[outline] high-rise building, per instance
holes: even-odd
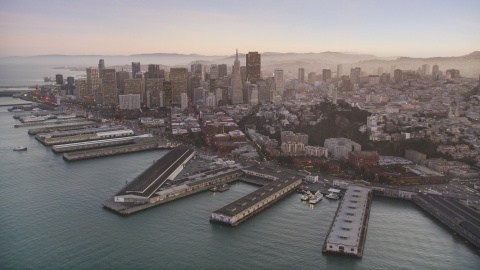
[[[316,79],[316,74],[315,72],[312,72],[308,73],[308,83],[312,85],[315,83]]]
[[[236,54],[236,58],[234,62],[234,68],[232,82],[232,88],[231,86],[232,92],[231,97],[233,105],[234,104],[239,104],[243,102],[243,96],[242,89],[243,85],[242,82],[241,71],[240,62],[238,58],[238,50],[237,48]]]
[[[322,72],[322,80],[324,81],[328,81],[326,80],[331,79],[331,70],[329,69],[323,69]]]
[[[395,69],[397,70],[394,70],[394,77],[395,83],[399,83],[403,81],[403,71],[399,69]]]
[[[428,76],[429,74],[430,76],[430,65],[428,64],[423,64],[422,66],[421,77],[424,78]]]
[[[255,84],[258,79],[260,79],[261,74],[261,55],[257,52],[249,52],[246,56],[246,78],[250,83]]]
[[[139,94],[130,94],[126,95],[119,95],[119,109],[131,110],[140,109],[141,107],[141,98]]]
[[[274,72],[275,84],[275,90],[277,94],[283,96],[283,95],[285,91],[284,74],[283,69],[276,68]]]
[[[81,80],[77,80],[75,86],[76,94],[77,98],[82,99],[83,99],[83,97],[87,95],[87,81],[83,79]]]
[[[172,90],[172,82],[168,81],[164,81],[163,84],[163,90],[164,94],[165,106],[172,106],[173,93]]]
[[[223,99],[223,90],[221,88],[217,88],[216,90],[215,88],[215,95],[216,101],[216,105],[218,105],[218,101],[222,99]]]
[[[241,66],[240,68],[241,78],[242,84],[247,81],[246,68],[246,66]]]
[[[102,102],[103,106],[114,106],[118,105],[117,93],[116,78],[116,73],[115,69],[103,69],[102,72],[102,88],[101,86],[102,94]]]
[[[102,70],[105,69],[105,64],[104,59],[100,59],[99,61],[98,68],[99,74],[99,78],[101,78],[102,74]]]
[[[87,95],[94,95],[96,91],[97,92],[99,88],[98,79],[98,68],[91,67],[86,69],[87,81]]]
[[[146,80],[145,93],[149,93],[150,97],[150,108],[155,108],[160,106],[160,102],[159,98],[160,96],[160,92],[163,91],[163,79],[155,78],[147,78]]]
[[[213,63],[210,67],[210,79],[215,79],[219,77],[218,74],[218,65],[214,64]]]
[[[446,71],[446,75],[448,79],[448,77],[451,78],[459,78],[460,76],[460,71],[455,69],[449,69],[447,70]]]
[[[164,91],[160,91],[159,94],[159,103],[158,107],[165,107],[165,93]]]
[[[197,101],[201,100],[203,101],[205,97],[205,89],[202,87],[198,87],[194,89],[194,92],[193,103],[194,105]]]
[[[132,62],[132,79],[136,78],[136,74],[141,71],[141,67],[140,62]]]
[[[148,67],[148,71],[146,75],[147,78],[151,78],[151,79],[155,78],[157,79],[161,77],[160,74],[160,69],[158,64],[149,64]]]
[[[225,64],[221,64],[219,65],[218,66],[218,76],[219,78],[223,78],[223,77],[227,76],[227,65]]]
[[[203,103],[207,106],[213,107],[216,106],[216,99],[215,95],[211,92],[210,91],[205,99],[205,103]]]
[[[257,104],[259,102],[258,97],[258,92],[257,85],[255,84],[250,84],[249,83],[248,88],[249,103],[253,104]]]
[[[181,105],[181,109],[184,109],[188,107],[188,98],[187,93],[181,93],[181,103],[180,101]]]
[[[125,96],[126,95],[131,94],[136,94],[140,95],[140,99],[142,103],[144,99],[143,94],[143,83],[142,79],[136,78],[133,79],[125,79],[124,82],[124,87],[123,87]]]
[[[439,67],[436,63],[432,68],[432,77],[434,80],[438,80],[441,75],[442,75],[439,69]]]
[[[120,71],[116,72],[117,86],[118,89],[122,89],[123,91],[124,81],[126,79],[130,79],[130,72],[121,70],[123,71]]]
[[[305,69],[303,68],[299,68],[298,71],[298,82],[301,83],[305,83]]]
[[[183,93],[187,93],[187,82],[188,72],[186,68],[171,68],[170,71],[170,80],[172,84],[173,97],[172,102],[178,104],[181,102],[181,94]]]
[[[357,67],[356,68],[352,68],[350,72],[350,81],[352,84],[356,84],[360,83],[361,68]]]
[[[337,79],[339,79],[343,74],[343,66],[342,64],[338,64],[337,67]]]
[[[68,76],[67,79],[67,84],[72,85],[74,85],[75,84],[75,80],[73,76]]]
[[[271,90],[269,85],[267,85],[266,81],[262,79],[257,81],[258,97],[258,101],[263,102],[269,102],[272,100],[271,95]]]
[[[63,85],[61,84],[65,84],[64,83],[63,75],[61,74],[56,74],[56,84]]]

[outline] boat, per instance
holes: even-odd
[[[305,196],[304,194],[301,198],[302,201],[307,201],[311,198],[310,197],[307,193]]]
[[[331,193],[327,195],[324,197],[331,199],[337,200],[341,198],[337,195],[333,193]]]
[[[12,150],[15,151],[26,151],[27,149],[27,147],[25,147],[21,145]]]
[[[314,204],[322,200],[323,196],[323,194],[319,191],[318,190],[315,194],[309,201],[310,204]]]

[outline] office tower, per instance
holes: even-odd
[[[316,74],[315,72],[312,72],[308,73],[308,83],[312,85],[315,83],[316,79]]]
[[[263,102],[269,102],[272,100],[271,97],[271,90],[269,85],[267,85],[266,81],[262,79],[257,81],[258,99],[258,101]]]
[[[210,91],[205,99],[205,106],[209,106],[212,107],[216,106],[216,99],[215,95],[211,92]]]
[[[258,103],[258,92],[257,85],[255,84],[249,84],[248,87],[248,93],[249,103],[254,104]]]
[[[87,95],[87,81],[83,79],[81,80],[77,80],[75,86],[76,94],[77,98],[82,99],[83,99],[83,97]]]
[[[383,67],[378,67],[377,70],[377,75],[379,76],[383,74]]]
[[[181,109],[184,109],[188,107],[188,100],[187,93],[181,93],[181,98],[180,96],[181,102],[180,102],[181,104]]]
[[[337,79],[339,79],[343,74],[343,66],[342,64],[338,64],[337,67]]]
[[[242,87],[243,87],[241,71],[240,62],[238,58],[238,50],[237,48],[236,54],[236,58],[234,62],[234,68],[232,82],[232,92],[231,97],[233,105],[234,104],[238,104],[243,103],[243,98]]]
[[[432,69],[432,77],[435,81],[436,80],[441,76],[441,72],[439,70],[439,66],[436,64],[435,64]]]
[[[132,62],[132,79],[136,78],[136,73],[140,72],[141,70],[140,62]]]
[[[322,80],[324,81],[328,81],[326,80],[331,79],[331,70],[329,69],[323,69],[322,72]]]
[[[159,96],[160,98],[160,92],[163,91],[163,79],[155,78],[148,78],[146,79],[145,88],[145,93],[149,93],[150,99],[150,106],[148,107],[152,108],[159,107],[160,105]]]
[[[164,91],[160,91],[159,94],[159,103],[158,107],[165,107],[165,93]],[[162,86],[163,88],[163,85]]]
[[[149,78],[153,79],[154,78],[160,78],[160,69],[158,64],[149,64],[148,67],[148,72],[146,77]]]
[[[68,76],[67,79],[67,84],[72,85],[76,84],[75,83],[74,77],[70,76]]]
[[[172,82],[168,81],[164,81],[163,84],[164,99],[165,101],[164,105],[167,106],[171,106],[172,104],[173,93],[172,90]]]
[[[227,65],[225,64],[221,64],[219,65],[218,66],[218,77],[221,78],[227,76]]]
[[[204,100],[205,96],[205,89],[202,87],[198,87],[194,89],[193,101],[194,105],[198,100]]]
[[[394,72],[394,77],[395,83],[399,83],[403,81],[403,71],[399,69],[396,69]]]
[[[102,78],[101,76],[102,82],[101,90],[102,92],[102,105],[105,106],[114,106],[118,105],[117,94],[116,77],[116,73],[115,69],[103,69],[102,72]]]
[[[241,66],[240,68],[241,78],[242,84],[247,81],[246,68],[246,66]]]
[[[64,83],[63,76],[62,74],[56,74],[56,84],[62,85]]]
[[[136,94],[130,94],[128,95],[119,95],[119,109],[126,110],[137,110],[141,108],[141,100],[140,95]]]
[[[392,74],[393,75],[396,69],[397,69],[395,65],[392,65],[390,70],[390,74]]]
[[[93,95],[99,89],[98,78],[98,68],[91,67],[86,69],[87,81],[87,95]]]
[[[116,72],[117,88],[123,90],[124,82],[124,80],[129,79],[130,79],[130,72],[121,70],[123,71],[120,71]]]
[[[301,83],[305,83],[305,69],[303,68],[299,68],[298,71],[298,82]]]
[[[186,68],[171,68],[170,71],[170,80],[172,84],[172,91],[173,93],[172,102],[178,104],[181,102],[181,94],[183,93],[187,93],[187,80],[188,72]]]
[[[275,90],[277,94],[283,96],[283,95],[285,91],[283,69],[275,69],[274,74],[275,86]]]
[[[429,74],[430,76],[430,65],[428,64],[423,64],[422,67],[421,73],[421,77],[424,78],[428,76]]]
[[[352,84],[356,84],[360,83],[361,68],[357,67],[356,68],[352,68],[350,72],[350,81]]]
[[[124,82],[124,87],[123,85],[124,93],[125,95],[132,94],[139,94],[141,102],[143,102],[144,99],[143,94],[143,83],[142,79],[136,78],[132,79],[125,79]]]
[[[99,78],[101,78],[102,70],[105,69],[105,64],[104,59],[100,59],[99,61],[98,68],[99,74]]]
[[[260,79],[261,67],[261,55],[257,52],[249,52],[246,56],[246,80],[253,84],[255,84],[258,79]]]
[[[210,79],[214,79],[218,78],[218,66],[216,64],[212,64],[210,67]]]
[[[217,88],[218,89],[215,89],[216,105],[218,105],[218,101],[222,99],[223,99],[223,90],[221,88]]]

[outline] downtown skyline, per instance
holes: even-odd
[[[393,56],[423,57],[464,55],[479,49],[480,45],[480,21],[476,13],[480,8],[480,3],[476,1],[460,1],[453,6],[433,1],[405,1],[401,2],[385,1],[378,3],[374,1],[342,1],[331,3],[327,1],[263,2],[228,2],[206,1],[199,3],[191,1],[161,2],[143,1],[134,5],[128,1],[75,2],[53,1],[42,2],[30,1],[1,1],[0,6],[0,57],[58,54],[73,55],[127,55],[147,53],[168,53],[214,55],[231,55],[232,48],[244,48],[261,52],[300,53],[334,51],[374,55],[382,57]]]

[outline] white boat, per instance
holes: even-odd
[[[323,196],[323,194],[319,191],[318,190],[315,194],[309,201],[310,204],[314,204],[322,200]]]
[[[25,147],[21,145],[12,150],[15,151],[26,151],[27,149],[27,147]]]
[[[324,197],[331,199],[337,200],[341,198],[337,195],[333,193],[331,193],[327,195]]]

